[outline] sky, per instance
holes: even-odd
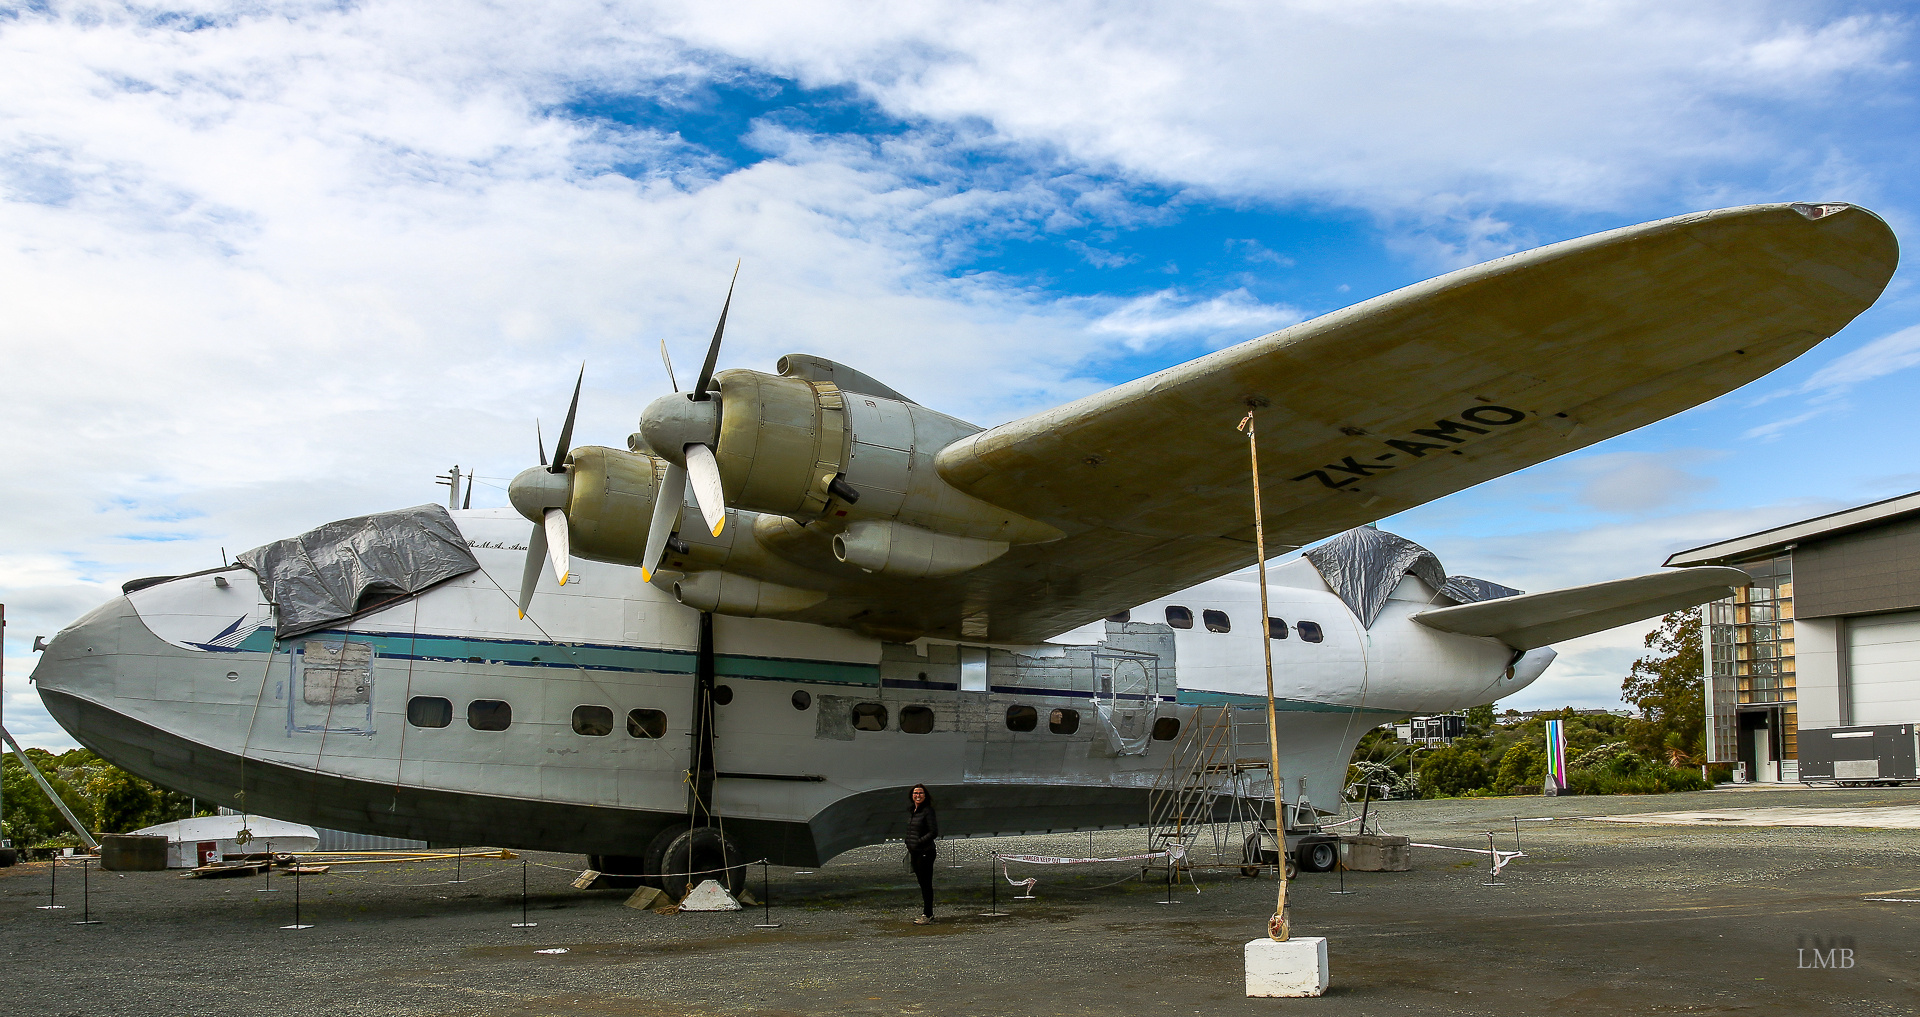
[[[1853,201],[1910,236],[1920,208],[1915,19],[1903,4],[1478,0],[680,3],[188,3],[0,2],[0,519],[0,603],[7,605],[5,723],[26,744],[71,747],[28,685],[34,635],[51,635],[137,576],[179,574],[332,519],[443,498],[432,479],[455,463],[480,474],[474,506],[504,505],[506,479],[535,460],[535,418],[553,432],[581,363],[587,370],[577,441],[621,446],[644,403],[667,389],[657,350],[664,338],[684,371],[699,359],[735,261],[743,263],[721,366],[767,369],[785,352],[811,352],[855,366],[923,403],[986,426],[1006,421],[1453,269],[1558,240],[1706,208],[1775,201]],[[1769,377],[1678,416],[1381,522],[1433,549],[1450,570],[1533,591],[1654,571],[1669,552],[1920,488],[1910,392],[1920,372],[1920,301],[1904,268],[1879,303],[1838,335]],[[1503,707],[1612,706],[1648,623],[1561,644],[1561,661]]]

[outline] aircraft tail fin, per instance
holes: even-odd
[[[1733,587],[1745,585],[1750,578],[1738,568],[1713,566],[1682,569],[1588,585],[1429,610],[1413,615],[1413,621],[1444,631],[1499,639],[1516,650],[1528,650],[1729,596]]]

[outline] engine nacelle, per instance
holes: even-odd
[[[890,520],[867,519],[854,522],[842,533],[833,537],[832,546],[836,559],[871,572],[902,578],[942,577],[970,570],[993,560],[1006,553],[1010,546],[1006,541],[964,537],[927,530]]]
[[[722,409],[715,455],[730,506],[756,511],[806,518],[818,517],[826,507],[831,483],[844,471],[847,441],[843,396],[834,384],[744,370],[729,370],[717,374]]]
[[[744,617],[775,617],[795,613],[820,603],[826,599],[827,594],[820,591],[799,589],[719,571],[703,571],[686,575],[673,584],[673,594],[682,604],[700,611]]]
[[[569,459],[566,509],[571,550],[583,557],[620,564],[638,565],[643,556],[656,494],[664,474],[665,464],[650,455],[596,446],[576,447]]]

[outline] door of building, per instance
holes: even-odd
[[[1920,722],[1920,610],[1883,614],[1849,617],[1846,622],[1851,715],[1847,722],[1854,727]]]

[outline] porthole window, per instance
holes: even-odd
[[[1231,625],[1230,619],[1224,612],[1210,609],[1202,611],[1203,624],[1208,631],[1216,633],[1226,633],[1230,631]]]
[[[1176,629],[1191,629],[1193,624],[1193,616],[1190,609],[1180,606],[1168,606],[1165,610],[1166,623]]]
[[[900,711],[899,728],[903,733],[922,734],[930,733],[933,729],[935,718],[934,711],[926,706],[907,706]]]
[[[1177,718],[1169,717],[1163,717],[1156,720],[1151,729],[1151,735],[1154,740],[1171,741],[1177,737],[1181,727],[1181,723]]]
[[[583,736],[598,737],[610,735],[614,725],[614,714],[611,708],[601,706],[581,705],[573,710],[571,723],[574,732]]]
[[[1130,622],[1130,610],[1123,610],[1107,617],[1106,621],[1117,624],[1124,624]]]
[[[716,685],[712,692],[712,699],[715,704],[723,706],[730,704],[735,694],[729,685]]]
[[[793,707],[797,710],[803,711],[809,709],[812,703],[812,698],[809,692],[805,690],[798,690],[793,693],[791,699]]]
[[[657,739],[664,737],[667,729],[667,717],[662,711],[647,709],[634,709],[627,716],[627,729],[630,736],[637,738]]]
[[[1030,732],[1036,729],[1038,716],[1037,711],[1034,707],[1026,705],[1014,705],[1008,707],[1006,713],[1006,725],[1009,730],[1017,732]]]
[[[415,726],[425,728],[443,728],[449,726],[452,715],[452,706],[450,700],[439,697],[422,697],[412,697],[408,702],[407,709],[408,722]]]
[[[1314,643],[1322,642],[1324,637],[1321,626],[1317,623],[1309,621],[1301,621],[1296,624],[1296,629],[1300,638],[1304,641]]]
[[[1267,622],[1268,635],[1270,639],[1283,640],[1288,638],[1289,632],[1288,625],[1282,618],[1268,617]]]
[[[1072,709],[1058,708],[1051,711],[1049,718],[1049,730],[1055,734],[1072,734],[1076,732],[1079,724],[1079,712]]]
[[[884,705],[876,703],[858,703],[852,709],[852,725],[856,731],[886,731],[888,719],[888,711]]]
[[[510,704],[503,701],[491,700],[476,700],[469,703],[467,710],[467,722],[472,729],[483,731],[504,731],[510,727],[512,720],[512,710]]]

